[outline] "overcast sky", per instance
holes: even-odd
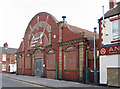
[[[15,48],[19,48],[19,46],[21,42],[28,24],[30,21],[37,13],[42,12],[47,12],[51,14],[59,21],[61,21],[63,15],[66,16],[66,20],[68,24],[82,28],[92,31],[93,31],[93,28],[96,27],[98,28],[98,20],[102,15],[102,7],[104,4],[105,10],[105,12],[109,10],[109,0],[0,0],[0,47],[2,47],[5,42],[7,42],[9,47]],[[120,0],[116,0],[119,1],[120,1]],[[98,29],[97,30],[98,32]]]

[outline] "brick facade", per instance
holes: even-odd
[[[0,47],[0,74],[1,72],[4,73],[9,72],[7,73],[12,72],[16,72],[16,66],[17,68],[16,63],[16,58],[15,54],[17,51],[17,49],[13,48],[8,48],[8,44],[6,43],[5,42],[4,47]],[[2,67],[2,65],[3,65],[3,66]],[[4,68],[3,69],[3,67],[4,67]]]
[[[38,73],[39,67],[37,70],[37,64],[36,66],[37,61],[35,60],[40,59],[41,59],[41,63],[42,62],[40,66],[42,66],[41,70],[41,77],[45,77],[55,79],[62,79],[78,81],[80,80],[83,81],[83,71],[85,67],[86,57],[86,48],[88,44],[89,44],[92,49],[93,49],[93,39],[94,35],[92,32],[79,28],[66,24],[62,21],[58,22],[51,14],[45,12],[41,12],[34,16],[28,25],[28,26],[25,32],[23,40],[17,52],[18,57],[17,55],[18,65],[19,65],[18,70],[18,74],[22,74],[19,72],[23,70],[24,70],[23,74],[28,75],[34,75],[38,74]],[[22,63],[24,67],[21,67],[20,66],[21,64]],[[18,55],[23,55],[23,57],[22,58]],[[19,67],[22,68],[21,70],[20,69],[19,71]],[[21,60],[24,62],[19,62]],[[93,53],[91,56],[93,57]],[[31,64],[30,62],[31,60]]]

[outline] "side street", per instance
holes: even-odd
[[[40,12],[33,16],[27,26],[24,33],[18,48],[10,48],[7,42],[3,43],[3,47],[0,47],[0,86],[4,88],[5,87],[41,87],[45,89],[62,88],[72,87],[77,88],[96,88],[109,89],[107,88],[113,89],[120,88],[120,1],[113,0],[109,0],[109,10],[104,14],[104,6],[102,6],[103,16],[98,18],[98,27],[93,27],[92,31],[79,27],[74,26],[67,23],[66,16],[62,16],[63,21],[58,21],[53,15],[47,12]]]

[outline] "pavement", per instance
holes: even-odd
[[[80,82],[75,82],[62,80],[58,80],[52,79],[44,78],[33,76],[19,75],[13,74],[9,74],[5,73],[1,75],[4,77],[11,78],[13,79],[22,81],[34,84],[48,87],[102,87],[100,86],[93,85],[78,83]]]

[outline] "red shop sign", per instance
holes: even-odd
[[[102,55],[109,55],[116,54],[120,54],[120,45],[118,46],[106,47],[100,48],[99,50],[99,54]]]

